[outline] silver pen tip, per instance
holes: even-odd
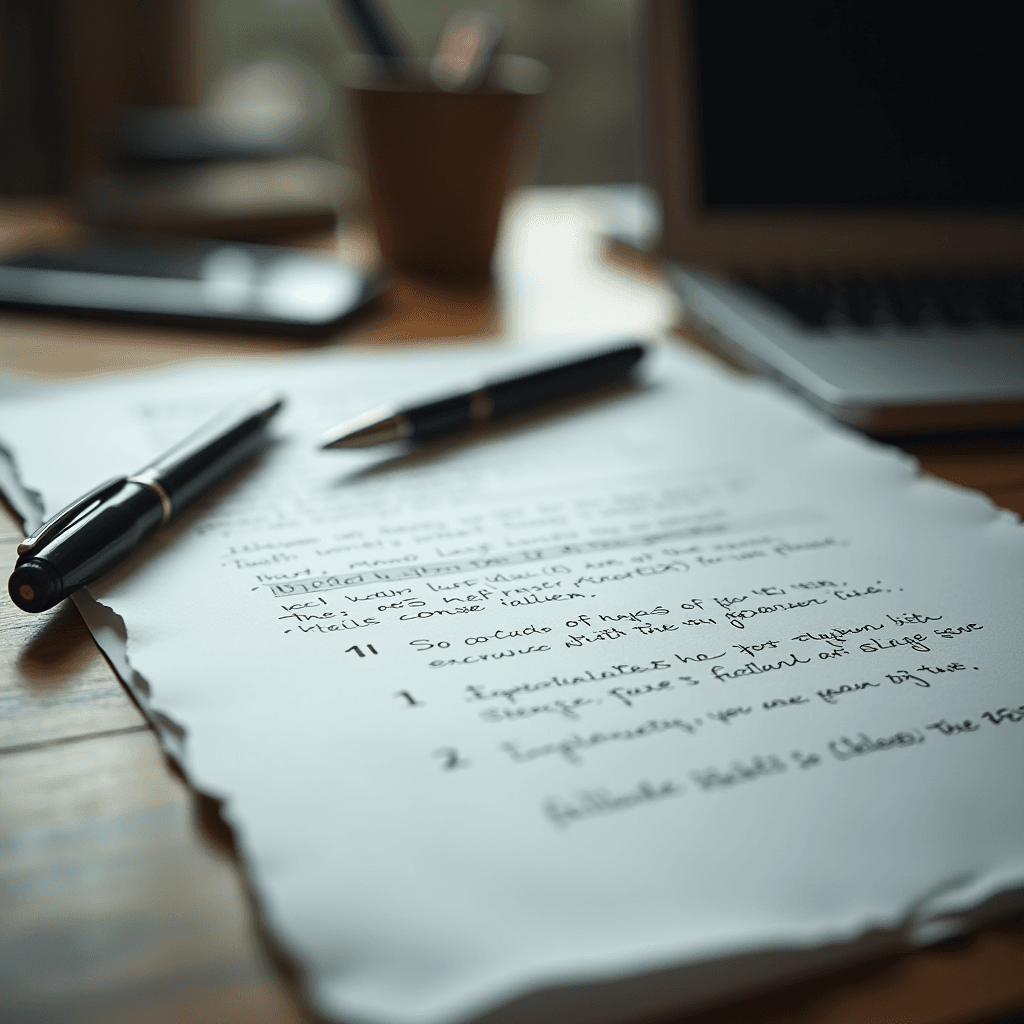
[[[327,432],[322,439],[322,449],[355,448],[368,447],[401,439],[408,436],[410,432],[407,419],[400,414],[393,414],[389,408],[378,408],[346,422]]]
[[[260,393],[256,396],[254,401],[257,409],[257,413],[262,416],[264,420],[268,420],[276,414],[284,405],[284,397],[269,391]]]

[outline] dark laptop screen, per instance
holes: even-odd
[[[871,209],[972,210],[1024,208],[1021,156],[1022,64],[1018,17],[1015,6],[973,2],[956,7],[876,0],[780,0],[693,0],[704,205],[710,209]]]

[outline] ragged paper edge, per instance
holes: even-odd
[[[21,519],[26,536],[36,531],[44,522],[43,503],[41,494],[28,488],[22,484],[14,455],[8,448],[0,444],[0,489],[13,510]]]
[[[114,668],[117,675],[156,733],[163,748],[186,770],[185,729],[151,705],[151,688],[148,682],[130,666],[127,656],[127,629],[123,619],[111,608],[98,601],[84,588],[71,596],[95,641]],[[8,447],[0,444],[0,489],[13,510],[21,519],[26,536],[34,532],[44,523],[45,513],[41,494],[24,484],[15,456]]]
[[[774,942],[717,954],[710,952],[682,963],[631,973],[588,972],[587,976],[535,979],[528,992],[522,984],[508,986],[496,997],[492,990],[486,1007],[469,1018],[476,1024],[622,1024],[681,1013],[691,1013],[884,957],[952,938],[1024,910],[1024,889],[997,895],[965,913],[935,921],[927,936],[910,917],[890,928],[863,926],[855,937],[814,942]]]
[[[187,759],[186,729],[155,706],[152,700],[152,688],[147,680],[131,666],[127,654],[127,627],[122,617],[109,606],[98,601],[84,588],[71,596],[95,642],[114,669],[117,675],[152,727],[165,751],[180,765],[183,772],[189,775]]]
[[[187,730],[171,717],[161,711],[152,699],[153,691],[148,681],[132,667],[127,654],[127,627],[123,618],[111,607],[98,600],[84,587],[71,597],[96,643],[152,729],[165,755],[176,763],[184,777],[192,803],[204,796],[222,802],[222,818],[231,829],[239,854],[235,862],[245,892],[246,904],[259,934],[276,959],[290,959],[290,953],[282,947],[264,912],[260,890],[248,869],[240,826],[228,816],[230,795],[217,792],[216,787],[198,784],[188,761]],[[0,443],[0,489],[12,509],[21,520],[26,536],[38,529],[45,520],[45,509],[41,494],[23,483],[16,458],[9,448]],[[291,958],[289,973],[295,978],[307,1001],[312,1001],[312,991],[302,965]]]
[[[413,1011],[384,1017],[377,1007],[364,1007],[348,999],[341,979],[324,978],[316,983],[311,1002],[327,1019],[375,1024],[622,1024],[681,1013],[690,1013],[886,956],[898,955],[956,937],[1024,910],[1024,883],[1020,869],[990,875],[980,889],[974,876],[950,880],[891,914],[853,917],[844,924],[768,932],[708,944],[700,948],[663,949],[654,957],[649,949],[637,949],[633,964],[619,955],[557,966],[539,962],[476,977],[434,1004]],[[930,915],[928,905],[944,901],[948,905],[942,914]],[[969,908],[953,909],[957,902],[968,902]]]

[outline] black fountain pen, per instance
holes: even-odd
[[[127,559],[149,533],[167,523],[176,513],[199,497],[247,459],[256,454],[265,440],[265,425],[282,406],[280,398],[262,397],[231,407],[137,473],[105,482],[58,513],[18,546],[19,557],[8,585],[13,602],[27,612],[43,612]]]
[[[647,351],[642,344],[632,344],[593,356],[518,377],[490,383],[476,390],[405,410],[376,409],[331,430],[323,437],[323,448],[361,448],[399,440],[428,441],[440,439],[465,428],[533,410],[558,401],[580,396],[590,391],[623,382]]]

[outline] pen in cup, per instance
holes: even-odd
[[[447,91],[468,91],[481,86],[487,78],[494,54],[503,35],[503,23],[495,14],[465,7],[454,14],[443,29],[434,55],[429,66],[430,77],[434,84]]]
[[[336,0],[338,9],[346,21],[350,24],[365,50],[377,63],[387,77],[404,78],[408,72],[409,55],[389,23],[388,18],[376,0]]]

